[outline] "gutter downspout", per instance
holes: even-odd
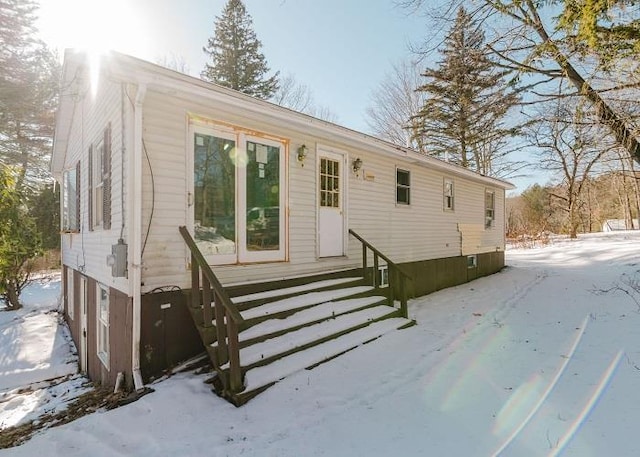
[[[130,289],[132,293],[133,304],[132,317],[132,371],[135,390],[139,391],[145,388],[140,371],[140,347],[141,325],[141,279],[142,257],[142,187],[143,125],[142,106],[145,98],[147,87],[145,83],[140,83],[137,88],[134,106],[134,120],[133,137],[134,145],[129,168],[129,187],[131,198],[131,237],[130,241],[131,255],[129,268],[130,274]]]

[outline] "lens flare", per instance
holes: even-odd
[[[546,390],[540,395],[538,400],[532,405],[528,414],[524,417],[519,425],[514,428],[512,432],[503,443],[492,455],[497,456],[505,450],[515,439],[536,414],[545,402],[565,371],[567,366],[572,359],[579,344],[586,330],[589,320],[589,316],[586,316],[582,323],[580,332],[577,335],[567,356],[554,377],[549,384]],[[500,414],[493,433],[500,429],[504,429],[507,425],[503,422],[500,426]],[[522,389],[518,389],[514,393],[516,396]],[[518,401],[510,399],[508,403]]]
[[[585,405],[574,421],[571,426],[560,439],[557,447],[553,452],[548,455],[552,456],[556,456],[560,454],[571,441],[579,429],[588,417],[595,407],[606,389],[610,384],[624,354],[624,350],[620,350],[611,362],[603,374],[600,380],[586,402]]]

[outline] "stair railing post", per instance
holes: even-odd
[[[402,317],[409,319],[408,318],[407,294],[406,288],[407,284],[406,279],[404,275],[400,275],[400,300],[401,308],[400,306]]]
[[[244,386],[242,380],[242,373],[240,363],[238,329],[237,324],[228,316],[227,321],[228,349],[229,361],[229,387],[232,393],[237,393],[243,390]]]
[[[202,277],[202,296],[203,304],[202,302],[203,316],[203,327],[211,327],[213,324],[212,300],[213,302],[212,291],[211,286],[209,281],[206,277]]]
[[[200,289],[200,268],[198,263],[194,255],[192,253],[191,258],[191,304],[192,308],[196,308],[200,307],[201,302]]]
[[[215,325],[216,346],[215,351],[210,352],[211,360],[220,378],[223,392],[239,392],[243,391],[242,369],[240,365],[239,342],[238,334],[240,326],[244,323],[244,319],[215,274],[185,226],[180,226],[179,231],[191,253],[192,304],[196,307],[202,306],[203,327],[211,327]],[[221,369],[229,361],[229,370]],[[202,293],[198,290],[202,284]]]
[[[363,242],[362,249],[362,256],[363,260],[362,263],[362,275],[365,280],[365,282],[368,282],[367,260],[367,248],[365,244]]]
[[[387,301],[389,306],[394,306],[394,295],[395,297],[394,289],[396,282],[396,271],[394,267],[388,266],[388,274]]]
[[[377,289],[379,284],[378,278],[379,266],[379,259],[378,255],[375,251],[374,254],[374,259],[372,276],[373,278],[373,284],[372,284],[375,289]]]
[[[225,310],[222,304],[222,300],[217,295],[214,291],[215,320],[217,339],[217,345],[218,361],[219,365],[223,365],[229,361],[229,354],[227,344],[227,335],[225,319]],[[231,320],[230,316],[227,320]]]

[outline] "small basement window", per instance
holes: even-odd
[[[470,268],[476,268],[477,266],[477,256],[475,255],[471,255],[467,256],[467,267]]]
[[[410,205],[410,173],[408,170],[404,170],[397,168],[396,173],[397,181],[396,202],[399,204]]]
[[[388,287],[389,285],[389,274],[388,265],[379,265],[378,269],[379,273],[378,283],[379,287]]]

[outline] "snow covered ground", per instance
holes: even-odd
[[[17,311],[0,312],[0,429],[34,420],[44,412],[51,412],[58,409],[84,389],[85,378],[77,374],[77,357],[72,353],[71,340],[66,327],[59,324],[59,317],[60,273],[40,276],[37,281],[27,286],[21,296],[24,307]],[[4,303],[0,303],[0,310],[4,307]]]
[[[640,295],[628,285],[640,275],[640,233],[626,232],[583,236],[577,241],[559,240],[544,248],[507,251],[508,268],[495,275],[411,301],[410,312],[419,325],[386,336],[309,371],[303,371],[279,383],[238,409],[211,394],[203,376],[180,374],[151,386],[157,391],[123,408],[91,414],[64,426],[48,429],[23,445],[3,451],[3,456],[170,456],[391,456],[531,456],[552,455],[575,456],[640,456],[640,440],[635,432],[640,421]],[[22,340],[22,345],[28,353],[29,340]],[[2,373],[16,371],[5,364]]]

